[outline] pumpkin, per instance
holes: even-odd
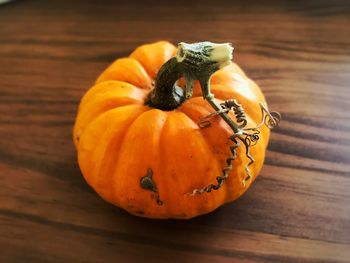
[[[88,184],[105,200],[135,215],[153,218],[173,218],[186,219],[210,212],[222,205],[238,198],[247,190],[261,170],[270,133],[264,113],[268,113],[270,123],[278,120],[268,112],[264,95],[256,83],[249,79],[238,65],[230,62],[232,55],[231,45],[206,42],[191,44],[180,43],[178,48],[165,40],[140,46],[128,57],[117,59],[98,77],[96,82],[84,95],[79,106],[73,133],[80,169]],[[245,121],[243,125],[238,124]]]

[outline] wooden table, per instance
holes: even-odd
[[[289,1],[282,2],[214,1],[173,1],[172,5],[162,1],[156,2],[110,1],[98,4],[93,1],[18,1],[0,6],[0,200],[0,262],[350,262],[350,22],[350,3],[345,1]],[[102,201],[86,184],[77,166],[75,150],[72,143],[72,127],[80,98],[102,70],[115,58],[128,55],[137,45],[165,38],[173,42],[209,40],[216,42],[232,42],[236,48],[234,59],[262,88],[272,109],[278,109],[283,115],[283,121],[272,134],[263,171],[246,195],[208,215],[187,221],[167,220],[149,220],[135,217]]]

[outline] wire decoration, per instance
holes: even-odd
[[[250,152],[250,148],[258,143],[260,131],[260,129],[264,124],[270,129],[275,128],[279,123],[281,119],[280,113],[273,111],[269,111],[266,104],[260,103],[261,113],[262,114],[261,121],[257,126],[249,128],[246,127],[248,122],[246,114],[242,105],[238,103],[236,99],[229,99],[220,104],[221,109],[211,113],[208,115],[202,118],[198,124],[200,128],[205,128],[211,125],[210,119],[216,116],[225,114],[227,118],[229,118],[227,114],[231,111],[233,112],[236,120],[236,125],[239,129],[230,136],[230,140],[234,143],[230,147],[231,155],[226,160],[226,165],[222,171],[222,175],[216,177],[216,184],[211,184],[205,187],[198,189],[194,189],[191,194],[192,195],[201,194],[220,189],[224,182],[227,180],[229,171],[233,169],[232,163],[237,157],[237,148],[243,143],[245,150],[245,154],[249,161],[245,167],[246,176],[242,181],[242,185],[246,186],[248,182],[253,176],[250,167],[255,161]]]

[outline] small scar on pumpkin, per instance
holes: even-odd
[[[79,142],[82,132],[82,131],[80,128],[77,132],[76,136],[76,140]]]
[[[155,184],[152,178],[153,176],[153,170],[149,168],[148,168],[146,176],[142,177],[140,181],[140,184],[143,189],[149,190],[153,192],[157,192],[157,189]]]
[[[151,198],[155,200],[158,205],[163,205],[163,201],[160,200],[160,197],[155,183],[153,179],[152,180],[153,174],[153,170],[150,168],[147,169],[147,174],[140,179],[140,185],[142,189],[148,190],[152,192]]]

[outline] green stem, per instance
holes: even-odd
[[[172,58],[162,66],[157,75],[155,83],[155,87],[150,93],[146,105],[163,110],[172,110],[178,107],[187,99],[192,95],[193,84],[194,80],[199,80],[201,84],[203,97],[207,99],[211,98],[210,89],[208,82],[212,74],[222,67],[230,63],[232,56],[232,52],[233,48],[228,44],[217,44],[209,42],[201,42],[192,44],[180,43],[178,46],[178,51],[176,57]],[[186,81],[186,87],[185,91],[175,83],[182,77],[185,77]]]

